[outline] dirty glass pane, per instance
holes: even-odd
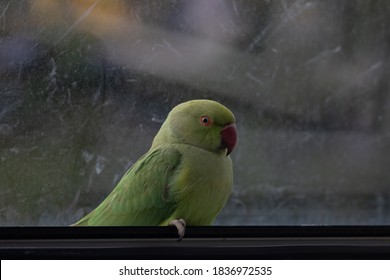
[[[227,225],[295,225],[308,224],[351,225],[390,224],[390,102],[389,98],[390,56],[390,1],[384,1],[232,0],[155,1],[79,0],[0,0],[0,225],[67,225],[73,223],[100,203],[130,166],[145,152],[170,109],[180,102],[197,98],[210,98],[221,102],[235,112],[239,134],[239,145],[233,154],[235,183],[233,195],[214,224]]]

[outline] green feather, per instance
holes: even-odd
[[[180,163],[181,157],[180,153],[173,149],[165,149],[161,148],[149,152],[138,161],[134,165],[124,176],[112,192],[96,209],[79,221],[76,225],[88,225],[92,226],[97,225],[119,225],[123,226],[130,225],[155,225],[160,223],[173,213],[175,206],[173,201],[165,201],[163,198],[163,190],[167,188],[172,177],[172,173]]]

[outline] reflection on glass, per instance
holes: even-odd
[[[233,156],[235,172],[235,188],[230,200],[215,223],[224,225],[369,224],[390,224],[390,155],[389,46],[390,7],[386,1],[272,1],[217,0],[177,1],[102,1],[60,0],[7,1],[0,3],[0,225],[67,225],[73,223],[100,203],[116,184],[123,174],[149,147],[152,139],[167,114],[174,105],[189,99],[206,98],[217,100],[232,109],[236,116],[239,133],[239,144]]]

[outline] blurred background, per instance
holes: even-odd
[[[151,1],[87,0],[0,0],[0,225],[67,225],[73,223],[100,203],[137,159],[148,150],[152,140],[170,109],[177,104],[190,99],[201,98],[215,99],[235,112],[239,134],[239,145],[233,154],[235,183],[233,195],[214,224],[221,225],[377,225],[390,224],[390,102],[389,98],[390,68],[390,2],[385,0],[372,1],[244,0],[155,0]]]

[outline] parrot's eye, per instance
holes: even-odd
[[[211,119],[207,116],[202,116],[200,119],[200,121],[201,125],[205,126],[209,126],[211,123]]]

